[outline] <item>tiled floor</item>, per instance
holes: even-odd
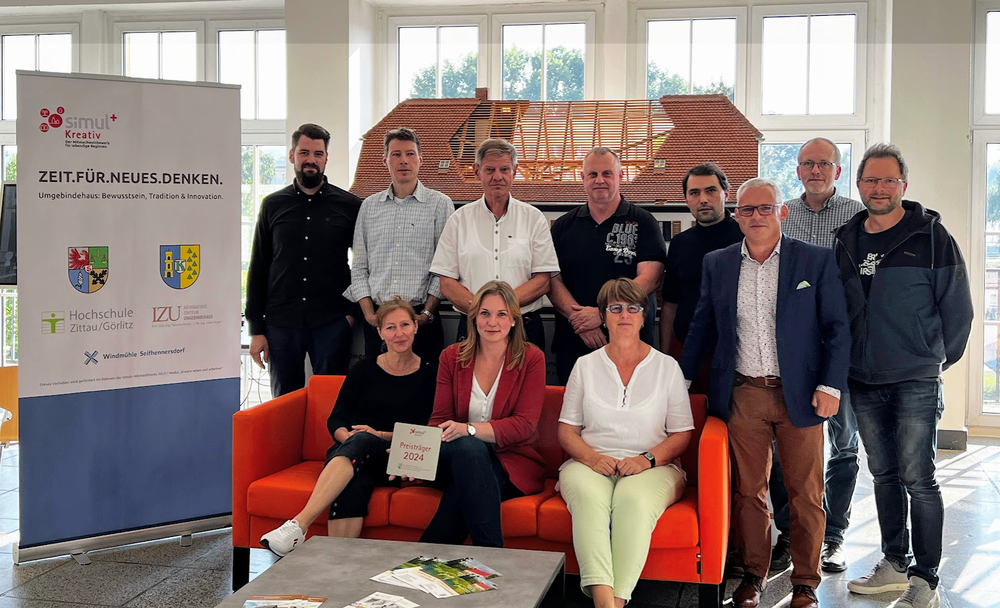
[[[229,530],[197,534],[191,547],[181,547],[177,538],[88,553],[94,563],[82,567],[66,556],[18,566],[12,564],[12,543],[17,541],[18,515],[18,446],[4,448],[0,468],[0,608],[65,608],[90,606],[181,607],[186,608],[211,607],[229,595],[231,580],[231,546]],[[1000,606],[1000,440],[974,440],[966,452],[939,452],[939,479],[943,488],[946,512],[942,574],[942,606],[946,608],[983,608]],[[890,604],[894,596],[851,597],[845,589],[846,580],[866,573],[880,556],[871,478],[864,463],[856,496],[851,528],[845,545],[851,564],[847,572],[826,578],[818,591],[822,607],[880,608]],[[690,585],[643,582],[636,589],[631,607],[684,608],[697,605],[697,590]],[[761,604],[766,608],[787,606],[791,592],[787,572],[771,579]],[[275,560],[267,551],[251,550],[252,577],[266,570]],[[565,605],[575,608],[589,605],[577,588],[578,578],[567,581],[572,593]],[[730,594],[737,582],[729,582]]]

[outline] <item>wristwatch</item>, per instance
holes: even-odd
[[[476,434],[476,428],[470,423],[468,424],[467,425],[467,429],[468,435],[474,437]]]
[[[651,452],[647,451],[640,454],[643,456],[649,461],[652,467],[656,467],[657,465],[655,456]]]
[[[420,313],[426,316],[427,320],[428,323],[432,323],[436,317],[436,316],[432,311],[425,309]]]

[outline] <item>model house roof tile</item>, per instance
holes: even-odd
[[[716,162],[730,179],[730,202],[734,202],[737,186],[758,173],[758,144],[763,136],[724,95],[673,95],[654,100],[559,102],[506,101],[470,98],[452,99],[412,99],[402,102],[366,133],[351,191],[363,197],[387,188],[390,178],[383,162],[383,136],[388,130],[404,126],[414,129],[421,138],[422,165],[419,177],[425,186],[444,192],[460,203],[479,199],[483,191],[472,170],[475,146],[488,137],[505,137],[518,148],[520,169],[511,192],[516,198],[533,203],[579,203],[586,200],[579,174],[584,153],[596,145],[606,145],[621,154],[627,175],[621,186],[622,195],[631,202],[648,204],[684,202],[680,183],[688,168],[705,161]],[[656,159],[665,159],[666,167],[655,167]],[[438,168],[441,160],[451,161],[446,168]]]

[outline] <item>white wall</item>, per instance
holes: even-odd
[[[970,277],[981,277],[982,265],[969,258],[971,246],[970,227],[972,156],[970,133],[974,0],[909,0],[895,3],[892,12],[891,141],[900,147],[909,166],[909,186],[905,198],[917,201],[941,213],[943,223],[956,238],[970,265]],[[964,358],[945,374],[945,409],[940,428],[958,430],[965,428],[968,401],[979,397],[969,393],[969,364],[978,359],[977,353],[967,352]],[[978,319],[974,324],[974,331],[982,331]]]

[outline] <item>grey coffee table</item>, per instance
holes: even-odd
[[[315,536],[224,601],[216,608],[241,608],[247,597],[253,595],[297,594],[328,597],[322,608],[341,608],[376,591],[402,596],[423,606],[438,606],[446,608],[462,608],[471,607],[518,608],[557,607],[562,605],[564,597],[565,555],[561,553],[364,539],[334,538]],[[497,585],[496,590],[438,600],[428,593],[368,580],[373,576],[421,555],[437,557],[446,560],[470,556],[503,574],[492,581]]]

